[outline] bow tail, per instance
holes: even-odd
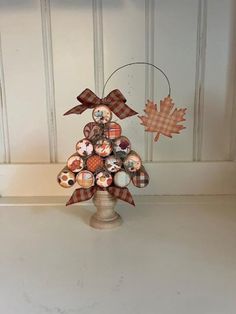
[[[64,113],[64,115],[75,114],[80,114],[84,112],[88,107],[86,104],[80,104],[82,105],[78,105],[74,107],[68,111]]]
[[[66,206],[79,202],[85,201],[91,199],[95,193],[96,192],[97,188],[93,186],[93,187],[87,189],[81,188],[79,188],[75,190],[70,198],[66,204]]]
[[[131,205],[135,206],[135,204],[131,194],[128,189],[128,188],[125,187],[123,188],[112,186],[110,187],[108,187],[108,192],[115,197],[120,199],[126,202],[131,204]]]

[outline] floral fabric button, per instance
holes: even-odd
[[[116,172],[120,170],[122,166],[122,162],[121,159],[113,155],[110,156],[105,159],[105,165],[108,171],[112,172]]]
[[[91,171],[85,170],[83,170],[79,172],[76,177],[76,180],[80,187],[85,188],[89,188],[94,185],[94,177],[93,173],[89,172]]]
[[[125,158],[124,163],[124,167],[130,172],[135,172],[139,170],[141,168],[142,164],[141,158],[135,153],[131,153]]]
[[[101,187],[105,188],[111,185],[113,180],[111,174],[108,173],[104,171],[99,172],[96,176],[96,184]]]
[[[75,174],[67,168],[64,168],[58,175],[57,180],[61,187],[67,188],[72,187],[75,183]]]
[[[104,164],[103,160],[100,156],[96,155],[92,155],[94,156],[91,156],[87,159],[86,164],[88,170],[94,173],[95,172],[100,168],[102,168]]]
[[[111,141],[107,140],[109,139],[101,138],[103,139],[98,140],[95,145],[94,147],[95,151],[99,156],[104,157],[105,157],[111,154],[112,150],[112,145]]]
[[[147,186],[149,183],[149,176],[145,169],[144,168],[143,166],[139,171],[135,173],[135,174],[132,178],[132,182],[134,185],[135,186],[139,188],[143,188]]]
[[[112,112],[111,111],[107,106],[103,105],[100,105],[93,109],[92,116],[95,122],[99,124],[105,124],[111,121],[112,116]]]
[[[122,170],[118,172],[114,175],[114,184],[119,187],[124,187],[128,186],[131,180],[131,179],[128,173],[123,170]]]
[[[85,157],[90,156],[93,152],[93,146],[91,142],[87,139],[83,139],[78,142],[77,141],[76,148],[77,152],[80,156]]]
[[[77,172],[81,171],[84,167],[84,162],[82,158],[76,154],[77,155],[72,155],[67,161],[67,167],[73,172]]]
[[[104,135],[108,138],[112,140],[120,137],[121,135],[121,131],[122,133],[121,127],[118,123],[114,122],[110,122],[107,126],[104,131]]]
[[[88,122],[90,123],[86,124],[83,130],[84,136],[88,139],[92,140],[98,136],[99,136],[101,128],[100,127],[97,123],[93,122]]]
[[[113,147],[114,153],[118,155],[119,157],[123,158],[130,152],[131,148],[131,144],[128,138],[124,136],[120,136],[122,137],[117,138],[114,143]]]

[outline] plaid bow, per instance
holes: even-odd
[[[90,89],[85,89],[77,98],[82,104],[76,106],[71,109],[64,114],[64,115],[75,114],[79,114],[83,113],[86,109],[90,108],[90,109],[94,108],[99,105],[104,105],[108,106],[111,111],[117,116],[121,119],[123,119],[127,117],[132,116],[137,114],[137,112],[133,110],[127,105],[125,104],[126,100],[124,96],[122,94],[118,89],[116,89],[109,93],[105,98],[101,98],[101,99],[94,94]]]
[[[81,188],[76,189],[73,193],[71,197],[66,204],[66,206],[79,202],[80,202],[91,199],[98,189],[99,190],[106,190],[112,195],[117,198],[118,198],[135,206],[135,204],[131,194],[128,189],[129,188],[121,188],[113,186],[106,188],[108,189],[104,189],[97,187],[94,186],[87,189]]]

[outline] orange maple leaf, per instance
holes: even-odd
[[[156,136],[154,140],[157,141],[162,133],[164,136],[172,137],[172,133],[176,133],[179,134],[181,130],[186,128],[182,125],[178,124],[180,122],[185,121],[184,116],[187,109],[176,109],[176,107],[172,113],[171,112],[174,106],[172,100],[169,96],[160,101],[160,110],[157,109],[157,105],[152,102],[148,100],[146,106],[144,110],[146,116],[138,116],[142,120],[141,124],[145,126],[145,131],[152,132],[157,132]]]

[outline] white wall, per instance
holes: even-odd
[[[63,113],[77,104],[76,97],[87,86],[101,96],[104,81],[114,69],[126,63],[137,61],[145,61],[155,63],[167,73],[171,82],[173,99],[177,106],[187,107],[187,129],[172,139],[162,137],[158,143],[154,143],[151,134],[145,134],[136,116],[121,122],[123,132],[132,140],[133,146],[152,169],[152,176],[158,179],[158,184],[162,186],[162,180],[158,177],[161,171],[169,183],[167,188],[153,186],[141,193],[162,194],[190,194],[182,175],[179,179],[180,192],[176,190],[171,165],[181,165],[183,172],[188,170],[191,163],[191,176],[201,185],[205,175],[211,175],[211,183],[199,188],[195,187],[193,192],[202,194],[202,189],[207,193],[233,193],[236,186],[234,173],[235,167],[235,123],[236,119],[234,85],[236,80],[235,53],[235,0],[152,0],[148,1],[134,0],[123,1],[95,0],[50,0],[0,0],[1,46],[0,71],[1,92],[0,131],[0,179],[0,191],[1,195],[40,194],[56,194],[65,193],[55,187],[55,181],[50,182],[55,166],[39,181],[33,176],[31,164],[35,164],[33,171],[43,171],[42,164],[63,163],[74,150],[75,142],[83,137],[82,129],[85,123],[91,120],[91,113],[88,109],[82,116],[73,115],[64,117]],[[120,89],[134,109],[142,113],[146,98],[151,98],[158,103],[168,92],[166,83],[160,73],[154,73],[149,67],[133,66],[122,70],[110,81],[106,89],[106,94],[115,87]],[[39,193],[34,184],[26,184],[28,193],[15,187],[19,179],[14,167],[16,163],[24,164],[20,171],[25,173],[25,180],[36,182],[44,187]],[[224,186],[229,184],[229,189],[219,189],[208,162],[214,162],[220,184]],[[45,187],[44,181],[50,181],[49,187]]]

